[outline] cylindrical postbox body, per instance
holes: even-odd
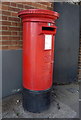
[[[54,39],[56,32],[55,20],[59,17],[59,13],[48,10],[36,9],[27,9],[29,10],[20,11],[18,14],[18,16],[22,18],[23,26],[23,89],[23,105],[26,110],[33,112],[41,112],[41,111],[46,109],[49,108],[50,102],[50,89],[52,85],[52,75],[53,71],[54,55]]]

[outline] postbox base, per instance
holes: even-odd
[[[32,91],[27,89],[23,89],[23,106],[24,110],[28,110],[27,111],[35,113],[39,113],[45,110],[49,109],[50,105],[50,95],[51,89],[42,91]]]

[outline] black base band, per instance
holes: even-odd
[[[49,108],[50,106],[50,95],[51,89],[43,91],[33,91],[25,89],[23,89],[23,104],[24,110],[31,111],[29,112],[39,113]]]

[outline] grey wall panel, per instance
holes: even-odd
[[[2,53],[2,74],[3,72],[2,77],[2,95],[3,97],[13,94],[18,91],[22,88],[22,51],[20,50],[3,50]]]
[[[54,10],[60,13],[60,16],[56,23],[56,24],[58,28],[57,27],[57,32],[55,42],[55,55],[54,72],[54,81],[58,83],[66,83],[75,81],[77,78],[78,59],[79,47],[79,7],[80,6],[66,3],[55,3],[54,8]]]
[[[81,81],[81,5],[79,6],[79,10],[80,22],[80,35],[79,48],[79,54],[78,67],[78,80]]]
[[[0,50],[0,100],[2,97],[2,50]]]

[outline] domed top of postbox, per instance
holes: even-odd
[[[59,13],[49,10],[39,9],[28,9],[26,10],[20,11],[18,14],[18,16],[25,20],[30,20],[31,18],[33,22],[33,19],[35,22],[35,20],[39,21],[48,19],[56,21],[54,20],[58,19],[59,15]]]

